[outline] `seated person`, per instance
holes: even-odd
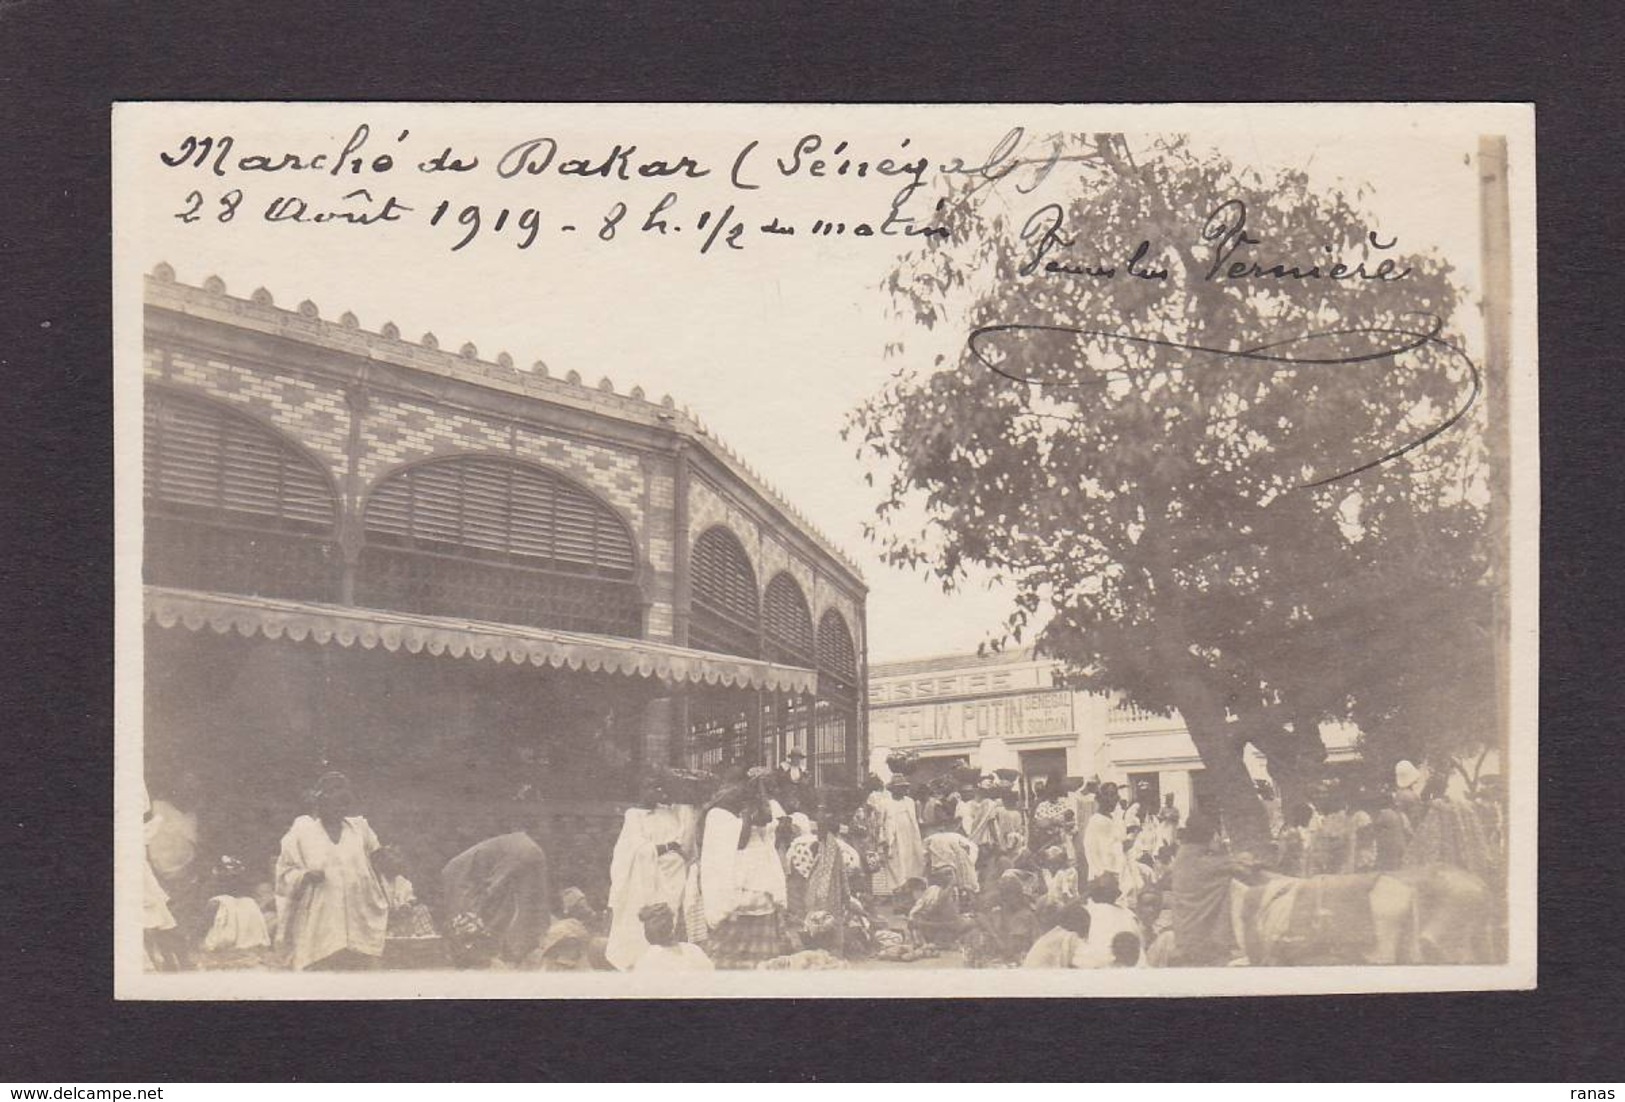
[[[1040,862],[1044,884],[1043,902],[1058,909],[1069,901],[1080,898],[1078,872],[1074,864],[1068,860],[1063,848],[1056,844],[1047,848],[1041,853]]]
[[[603,914],[592,906],[585,892],[577,887],[568,887],[561,893],[560,902],[564,918],[576,920],[588,929],[596,939],[606,934],[608,925]]]
[[[696,945],[678,940],[676,933],[676,917],[670,906],[662,901],[641,908],[638,916],[643,925],[644,934],[649,946],[632,966],[631,971],[651,973],[659,972],[710,971],[715,967],[708,956]]]
[[[250,892],[245,883],[246,872],[243,861],[225,855],[211,872],[206,884],[211,894],[202,913],[207,926],[202,938],[202,955],[194,960],[197,966],[206,970],[218,967],[247,967],[260,965],[269,957],[271,938],[260,902]]]
[[[436,929],[428,908],[417,900],[412,882],[404,875],[406,867],[404,859],[397,846],[383,846],[374,857],[374,866],[383,882],[389,909],[387,936],[391,938],[422,938],[435,936]]]
[[[453,966],[459,969],[487,969],[491,967],[497,951],[495,940],[485,926],[479,915],[473,912],[459,912],[446,923],[445,936],[446,949]]]
[[[847,968],[847,964],[835,950],[838,943],[839,928],[836,918],[827,911],[816,911],[808,915],[803,927],[803,937],[808,947],[798,952],[764,961],[757,965],[758,970],[830,970]]]
[[[1022,961],[1022,968],[1073,968],[1089,934],[1091,920],[1088,910],[1081,901],[1074,899],[1062,905],[1057,913],[1057,924],[1037,940]]]
[[[1039,936],[1038,919],[1024,879],[1019,871],[1012,869],[1002,874],[995,886],[991,902],[978,918],[975,950],[967,955],[967,963],[983,967],[1015,966],[1021,964]]]
[[[1119,931],[1111,941],[1112,967],[1138,967],[1142,963],[1141,940],[1138,934],[1131,931]]]
[[[1080,967],[1101,968],[1114,966],[1113,941],[1119,933],[1130,932],[1143,944],[1139,924],[1132,912],[1118,903],[1120,893],[1116,877],[1109,873],[1090,881],[1085,890],[1086,904],[1091,916],[1091,933],[1079,962]]]
[[[589,971],[600,970],[594,953],[594,939],[590,930],[578,919],[562,918],[552,923],[543,937],[539,948],[527,956],[521,967],[545,971]]]
[[[953,869],[938,866],[930,871],[930,884],[908,913],[908,925],[915,942],[922,945],[953,945],[973,922],[960,914],[960,907]]]

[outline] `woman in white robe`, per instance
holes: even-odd
[[[909,794],[911,786],[905,777],[897,776],[888,783],[890,798],[880,804],[882,855],[890,881],[899,889],[911,879],[923,880],[925,873],[925,850],[918,819],[918,806]]]
[[[708,953],[719,968],[751,968],[761,961],[781,955],[788,945],[782,918],[787,902],[787,885],[784,868],[774,844],[775,828],[783,809],[754,786],[720,794],[706,816],[701,843],[699,881],[706,923],[711,927]]]
[[[692,806],[670,804],[665,789],[654,783],[639,805],[628,809],[612,856],[608,904],[611,910],[611,922],[605,953],[607,961],[620,971],[630,970],[643,956],[649,947],[640,913],[652,904],[663,903],[675,914],[681,914],[689,863],[695,849],[696,815]]]
[[[388,903],[384,885],[372,866],[371,855],[381,847],[365,817],[349,814],[354,799],[347,778],[333,771],[320,778],[315,793],[315,813],[298,817],[282,840],[277,869],[277,891],[289,899],[286,936],[291,944],[294,970],[367,968],[375,964],[383,954],[388,918]]]

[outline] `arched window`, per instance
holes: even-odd
[[[856,652],[851,632],[843,616],[835,608],[826,611],[820,621],[818,636],[818,667],[820,672],[834,675],[842,684],[844,691],[855,694],[857,677]]]
[[[765,656],[771,661],[811,667],[816,662],[816,650],[811,614],[800,586],[788,572],[781,572],[770,581],[765,591],[763,603],[763,624],[766,641]]]
[[[562,476],[536,466],[495,456],[463,456],[414,464],[386,478],[370,493],[364,513],[365,543],[357,579],[357,603],[374,607],[630,637],[641,636],[643,600],[636,582],[637,556],[630,529],[606,503]]]
[[[220,402],[154,386],[147,391],[144,414],[144,578],[151,585],[315,601],[336,601],[342,560],[336,545],[337,499],[328,474],[315,459],[276,430]]]
[[[789,665],[812,667],[816,662],[816,645],[811,614],[801,587],[789,572],[779,572],[766,586],[763,602],[764,657],[771,661]],[[764,760],[771,764],[783,759],[792,747],[810,751],[813,710],[813,700],[801,697],[776,695],[764,702],[762,731]]]
[[[817,636],[819,685],[818,699],[815,705],[812,764],[817,783],[855,783],[859,778],[857,772],[860,766],[858,740],[858,678],[856,652],[851,632],[843,616],[831,608],[820,618]]]
[[[750,657],[759,656],[757,581],[749,560],[738,540],[726,527],[716,526],[707,530],[695,541],[690,562],[692,581],[692,614],[690,624],[690,645],[698,649]]]

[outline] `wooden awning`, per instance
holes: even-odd
[[[642,640],[355,607],[147,586],[144,590],[145,619],[162,627],[254,636],[370,650],[381,646],[386,650],[557,669],[653,678],[674,686],[693,684],[811,695],[817,692],[817,674],[814,670]]]

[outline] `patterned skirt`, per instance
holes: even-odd
[[[681,909],[682,923],[688,942],[702,946],[707,945],[711,936],[711,929],[705,918],[703,899],[700,889],[699,874],[699,861],[690,864]]]
[[[795,947],[785,930],[782,913],[776,911],[768,914],[752,915],[732,914],[712,929],[707,951],[718,969],[754,969],[758,963],[792,952]]]

